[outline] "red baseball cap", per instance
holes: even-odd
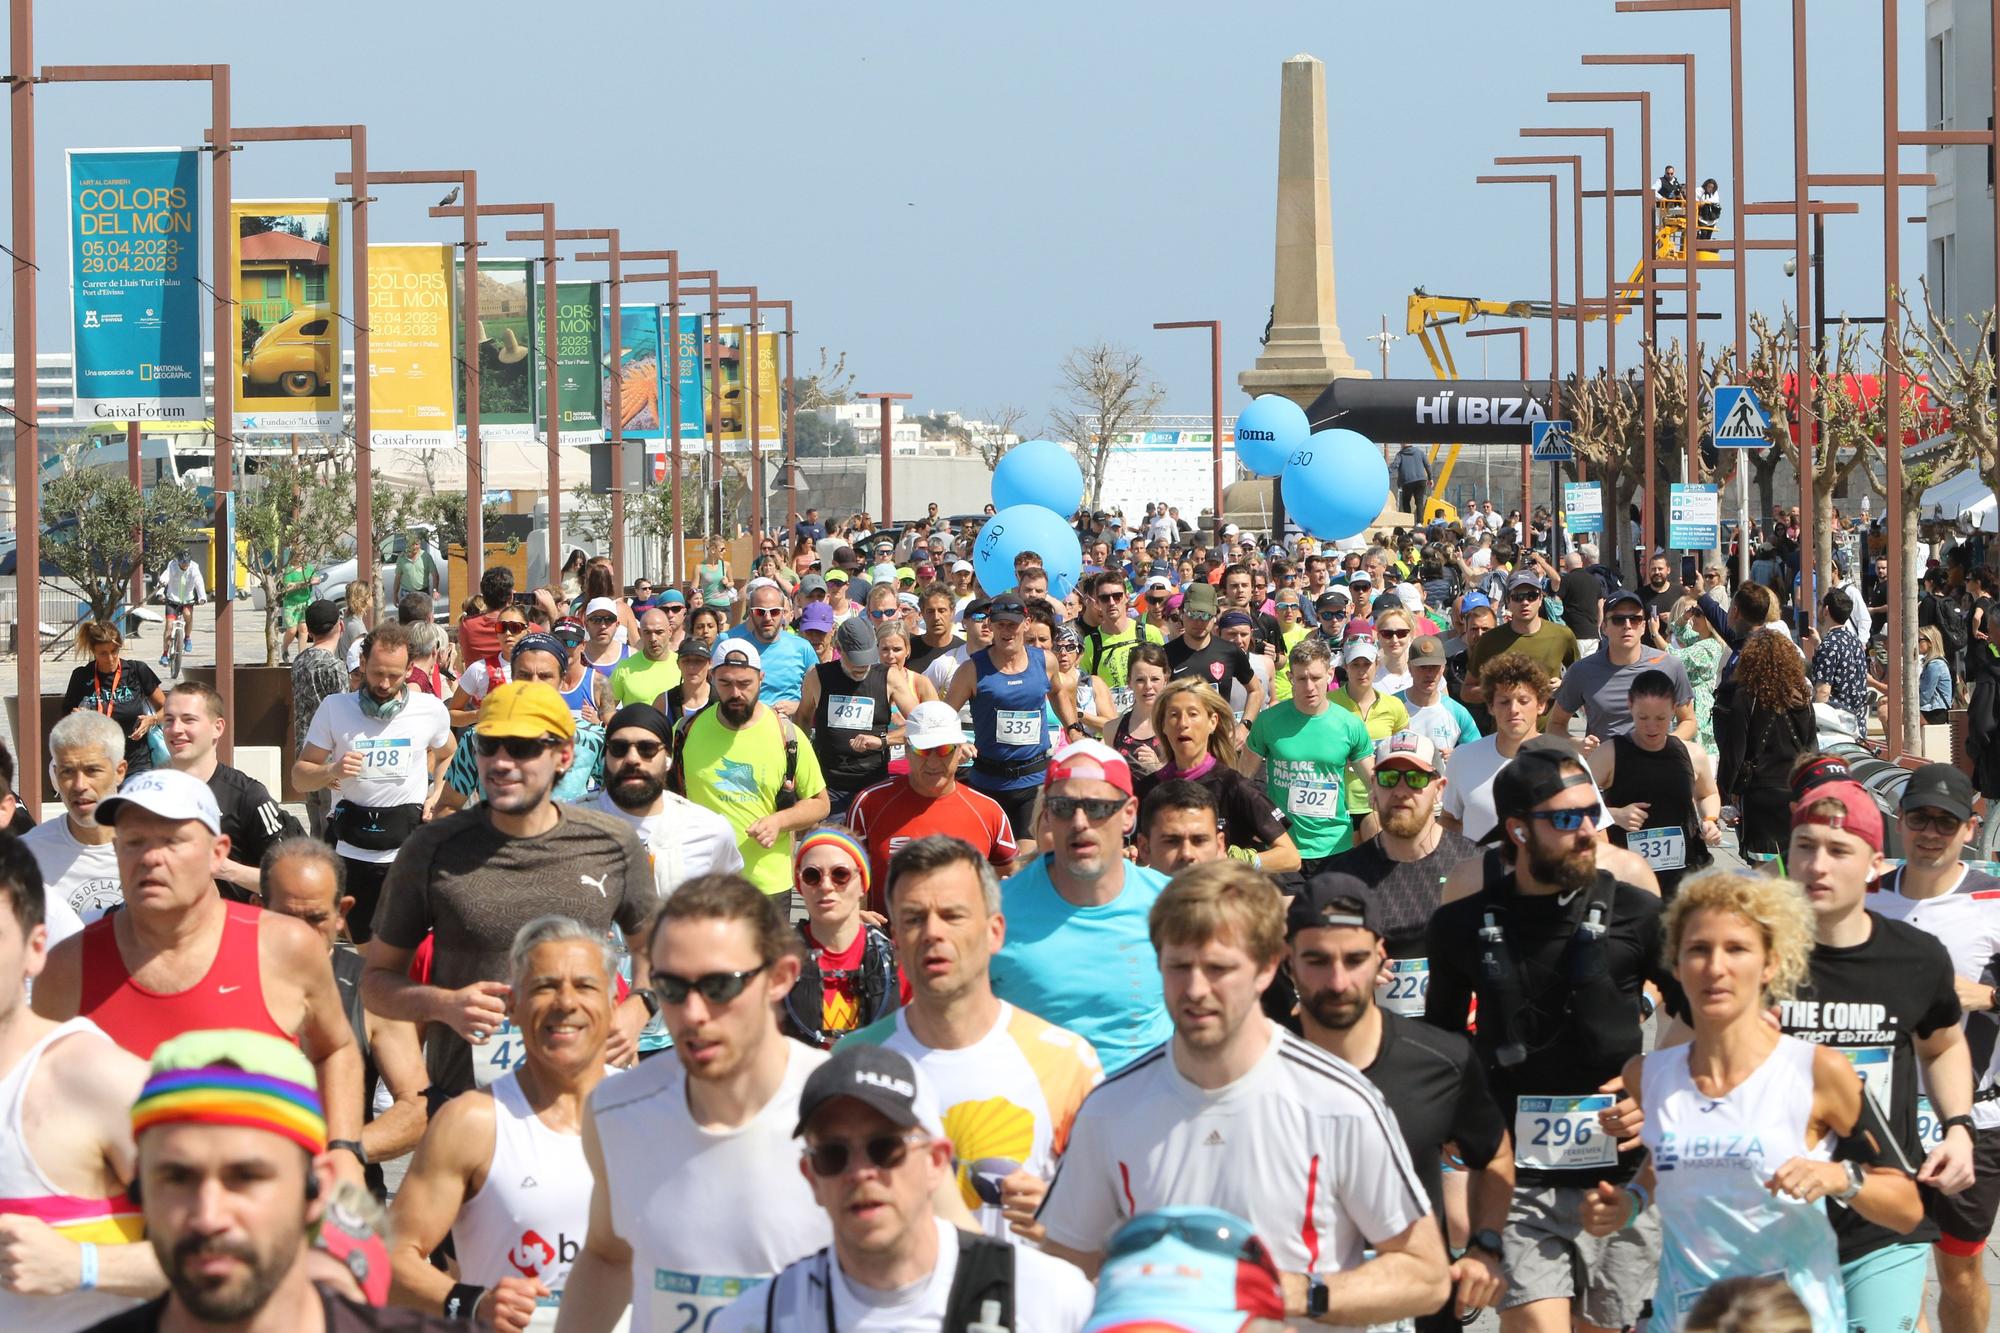
[[[1864,840],[1879,855],[1884,846],[1884,825],[1882,815],[1872,796],[1857,783],[1850,781],[1831,781],[1813,785],[1791,808],[1791,826],[1795,828],[1803,824],[1817,824],[1849,833]],[[1842,807],[1839,812],[1814,813],[1812,808],[1824,802],[1834,802]]]
[[[1134,784],[1130,768],[1125,759],[1114,750],[1098,741],[1087,739],[1080,739],[1060,749],[1052,758],[1046,772],[1045,786],[1069,779],[1090,779],[1108,782],[1129,796],[1134,794]]]

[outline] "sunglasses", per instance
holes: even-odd
[[[475,734],[475,744],[478,754],[485,758],[493,758],[503,753],[510,759],[523,762],[532,760],[562,742],[548,738],[494,737]]]
[[[601,614],[588,617],[586,623],[592,626],[599,627],[614,625],[618,624],[618,618],[614,615]]]
[[[499,631],[504,634],[516,634],[524,632],[527,628],[527,621],[504,620],[497,623]]]
[[[928,1141],[924,1136],[912,1132],[900,1134],[884,1134],[870,1137],[860,1147],[868,1162],[877,1169],[890,1170],[900,1166],[907,1156],[909,1147]],[[847,1171],[854,1155],[854,1145],[842,1140],[828,1140],[808,1146],[802,1155],[814,1174],[823,1178],[838,1177]]]
[[[1338,609],[1320,612],[1321,620],[1343,620],[1349,618],[1350,612],[1345,609]]]
[[[894,607],[871,609],[868,613],[869,619],[881,620],[892,619],[901,614],[900,608]]]
[[[976,612],[967,614],[966,619],[972,623],[984,623],[988,621],[989,617],[988,613],[982,612]]]
[[[1046,799],[1044,808],[1049,815],[1058,820],[1070,820],[1081,809],[1091,823],[1097,823],[1109,818],[1125,807],[1127,798],[1088,798],[1065,796],[1051,796]]]
[[[1163,1240],[1171,1237],[1205,1253],[1251,1263],[1275,1277],[1275,1264],[1260,1239],[1225,1214],[1215,1213],[1205,1217],[1199,1213],[1180,1215],[1153,1213],[1136,1218],[1119,1229],[1110,1244],[1107,1259],[1116,1259],[1145,1252]]]
[[[1930,809],[1902,811],[1901,819],[1904,825],[1916,831],[1946,834],[1955,833],[1964,821],[1945,811]]]
[[[1622,613],[1606,616],[1606,623],[1617,626],[1628,626],[1643,623],[1644,616],[1636,613]]]
[[[1436,779],[1437,775],[1419,770],[1389,769],[1378,769],[1376,773],[1376,786],[1385,789],[1392,789],[1401,783],[1413,791],[1423,791]]]
[[[781,617],[784,613],[784,607],[774,608],[752,608],[751,614],[755,616],[772,618]]]
[[[665,743],[658,740],[612,740],[606,743],[605,750],[608,756],[614,759],[619,759],[635,752],[642,760],[651,761],[665,748]]]
[[[1546,822],[1556,831],[1567,833],[1578,831],[1588,821],[1594,828],[1598,812],[1594,807],[1549,811],[1529,811],[1525,817]]]
[[[1508,592],[1508,600],[1525,602],[1538,601],[1543,597],[1543,593],[1530,589],[1523,588]]]
[[[1396,631],[1378,629],[1377,634],[1378,638],[1385,641],[1398,641],[1409,638],[1410,630]]]
[[[856,871],[850,866],[836,865],[829,868],[810,866],[802,868],[797,872],[797,880],[805,889],[817,888],[824,880],[837,889],[843,889],[856,878]]]
[[[692,979],[656,972],[651,979],[651,989],[662,1005],[680,1005],[686,1002],[691,991],[698,992],[706,1002],[712,1005],[726,1004],[738,997],[750,981],[770,967],[771,963],[767,962],[755,968],[741,971],[711,973]]]
[[[1100,592],[1096,596],[1096,600],[1103,602],[1114,602],[1123,599],[1127,594],[1125,589],[1114,589]]]

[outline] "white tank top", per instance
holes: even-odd
[[[538,1278],[550,1290],[530,1327],[552,1329],[564,1282],[587,1234],[592,1180],[580,1135],[551,1130],[533,1111],[519,1085],[518,1072],[511,1071],[489,1085],[495,1108],[495,1144],[485,1179],[477,1193],[464,1203],[452,1227],[462,1282],[490,1287],[506,1276]]]
[[[1794,1157],[1829,1160],[1833,1138],[1808,1146],[1804,1139],[1812,1110],[1814,1045],[1782,1035],[1776,1048],[1748,1078],[1721,1098],[1708,1098],[1696,1088],[1688,1072],[1689,1044],[1645,1056],[1641,1092],[1645,1119],[1641,1137],[1651,1153],[1658,1177],[1656,1200],[1665,1232],[1651,1331],[1679,1330],[1689,1310],[1708,1286],[1728,1276],[1783,1276],[1810,1312],[1816,1333],[1847,1333],[1846,1310],[1835,1235],[1823,1207],[1766,1191],[1765,1183],[1780,1165]]]
[[[66,1195],[50,1180],[27,1149],[22,1121],[24,1099],[43,1054],[58,1041],[79,1034],[92,1034],[109,1044],[110,1040],[90,1019],[77,1017],[60,1024],[30,1047],[0,1082],[0,1196],[0,1214],[23,1214],[41,1220],[71,1241],[110,1245],[138,1241],[144,1235],[137,1208],[126,1196],[95,1201]],[[142,1302],[104,1292],[72,1292],[59,1296],[22,1296],[0,1289],[0,1328],[12,1333],[82,1329]]]

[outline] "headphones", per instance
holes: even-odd
[[[319,1200],[321,1193],[321,1186],[318,1177],[309,1170],[305,1183],[304,1195],[307,1202],[312,1203]],[[128,1187],[128,1196],[136,1206],[143,1203],[140,1179],[136,1174]]]
[[[1511,830],[1514,841],[1521,843],[1525,843],[1526,839],[1526,834],[1524,830],[1520,829]]]

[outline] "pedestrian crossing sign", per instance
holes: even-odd
[[[1562,462],[1571,461],[1573,457],[1571,437],[1572,423],[1568,420],[1544,420],[1531,423],[1531,457],[1533,461]]]
[[[1761,448],[1767,445],[1770,422],[1755,393],[1749,386],[1716,386],[1713,404],[1713,442],[1716,448]]]

